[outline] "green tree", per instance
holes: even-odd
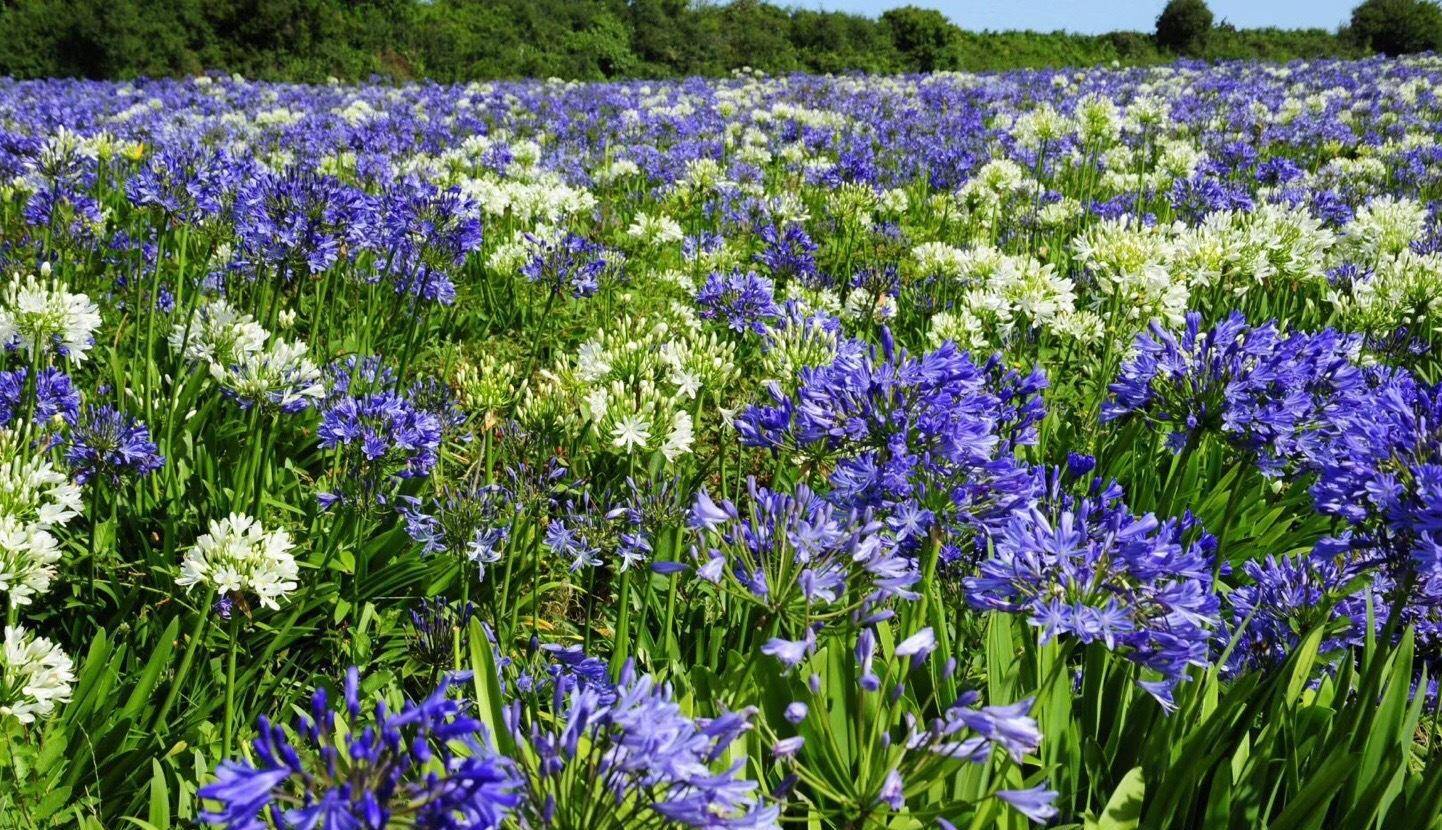
[[[1179,54],[1196,56],[1201,54],[1213,25],[1213,14],[1204,0],[1169,0],[1156,21],[1155,35],[1158,45]]]
[[[906,62],[909,70],[922,72],[952,68],[951,54],[961,30],[949,21],[941,12],[909,5],[887,11],[881,15],[881,21],[888,29],[891,40]]]
[[[1352,11],[1349,34],[1361,48],[1389,55],[1409,54],[1442,48],[1442,9],[1433,0],[1365,0]]]

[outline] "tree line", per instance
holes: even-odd
[[[185,75],[208,71],[237,72],[252,78],[302,81],[427,78],[443,82],[526,77],[555,77],[584,80],[724,74],[744,66],[768,72],[911,72],[1118,64],[1147,65],[1185,56],[1217,60],[1346,57],[1397,49],[1354,24],[1336,32],[1320,29],[1241,29],[1214,22],[1203,0],[1171,0],[1152,33],[1122,31],[1098,35],[1028,32],[975,32],[962,29],[939,12],[906,5],[873,17],[779,6],[755,0],[703,4],[689,0],[0,0],[0,74],[20,78],[54,77],[123,78]],[[1423,33],[1405,41],[1407,52],[1428,49],[1442,41],[1442,15],[1431,0],[1367,0],[1357,11],[1379,6],[1361,20],[1385,27],[1400,19]]]

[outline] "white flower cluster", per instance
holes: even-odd
[[[25,444],[8,432],[0,434],[0,590],[15,607],[30,604],[33,598],[48,591],[61,555],[60,547],[50,530],[66,523],[79,514],[81,506],[81,489],[43,458],[33,455]]]
[[[17,344],[33,359],[54,347],[75,362],[82,362],[93,342],[93,334],[101,322],[98,308],[86,294],[71,293],[63,283],[50,279],[50,268],[48,264],[42,266],[40,276],[14,274],[4,293],[3,303],[0,307],[0,342]]]
[[[6,718],[12,718],[23,726],[52,713],[57,703],[69,701],[75,677],[71,658],[49,640],[14,626],[5,626],[3,647],[0,651],[0,728],[4,728]]]
[[[998,347],[1015,334],[1041,330],[1085,340],[1096,334],[1091,312],[1077,309],[1075,287],[1070,279],[1056,273],[1055,266],[1025,255],[1009,255],[987,245],[973,249],[958,249],[938,243],[926,243],[912,253],[916,274],[940,279],[936,296],[951,298],[954,288],[961,289],[948,308],[932,316],[929,338],[936,344],[950,340],[965,350],[988,351]]]
[[[251,316],[238,311],[223,299],[215,299],[201,307],[192,319],[174,326],[169,337],[170,345],[189,361],[206,365],[212,377],[242,400],[253,403],[262,402],[286,410],[300,408],[319,400],[324,394],[321,371],[309,358],[305,343],[275,338]]]
[[[208,533],[201,535],[185,553],[177,583],[188,589],[200,585],[213,589],[220,595],[246,594],[254,596],[263,607],[278,609],[278,600],[296,589],[298,582],[298,566],[292,554],[293,542],[285,530],[265,530],[257,520],[246,515],[233,513],[224,519],[210,521]]]

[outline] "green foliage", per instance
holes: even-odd
[[[1353,10],[1350,27],[1350,35],[1364,48],[1390,55],[1396,55],[1435,50],[1442,46],[1442,7],[1432,0],[1365,0]]]
[[[1161,47],[1186,55],[1195,56],[1201,54],[1213,25],[1214,16],[1204,0],[1170,0],[1157,19],[1155,31],[1156,41]]]
[[[947,56],[960,31],[939,11],[909,5],[886,11],[880,18],[896,48],[903,56],[909,70],[923,72],[947,68]]]
[[[1349,39],[1321,30],[1237,30],[1224,25],[1203,37],[1212,20],[1202,0],[1173,0],[1159,19],[1157,35],[1122,31],[1105,34],[964,31],[939,11],[910,6],[891,9],[875,19],[853,14],[787,8],[760,0],[692,4],[682,0],[150,0],[29,0],[0,5],[0,74],[21,78],[68,76],[123,79],[224,71],[259,79],[304,81],[429,78],[443,83],[496,78],[549,77],[584,80],[723,75],[746,66],[770,73],[979,71],[1106,64],[1151,65],[1183,55],[1213,59],[1288,59],[1353,56],[1369,50],[1416,51],[1436,44],[1440,19],[1433,4],[1411,0],[1370,0],[1357,10]]]

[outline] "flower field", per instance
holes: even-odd
[[[218,827],[239,830],[766,828],[1442,828],[1438,679],[1442,649],[1442,58],[888,77],[762,77],[623,84],[281,85],[218,77],[124,83],[0,82],[0,587],[0,830]]]

